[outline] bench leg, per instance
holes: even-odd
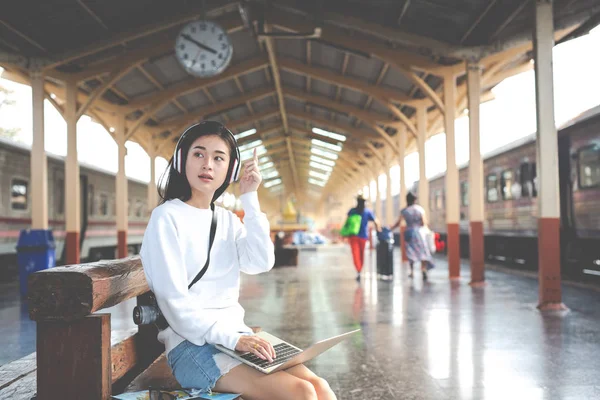
[[[111,337],[110,314],[94,314],[79,320],[70,322],[56,321],[37,321],[37,400],[52,400],[56,399],[71,400],[82,399],[99,400],[109,399],[111,395]]]

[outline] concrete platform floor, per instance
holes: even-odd
[[[570,311],[544,314],[537,310],[537,282],[534,278],[490,269],[486,271],[487,285],[483,288],[470,288],[468,264],[464,261],[461,280],[449,282],[445,260],[439,259],[427,282],[423,283],[420,274],[409,280],[407,269],[396,265],[394,280],[378,280],[374,268],[374,252],[370,252],[361,282],[356,282],[349,247],[339,246],[300,252],[300,266],[278,268],[269,273],[255,276],[243,276],[241,301],[246,309],[246,323],[256,325],[301,347],[305,347],[316,341],[360,327],[361,332],[306,365],[328,380],[340,400],[415,399],[600,399],[600,291],[567,284],[563,285],[563,301]],[[18,297],[16,284],[0,285],[0,338],[0,365],[35,351],[35,329]],[[133,301],[112,309],[114,329],[128,329],[133,326],[130,320]]]

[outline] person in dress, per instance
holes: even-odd
[[[427,280],[427,271],[434,267],[432,259],[431,253],[421,233],[421,227],[426,226],[426,222],[425,211],[420,205],[416,204],[417,197],[413,193],[409,192],[406,197],[407,207],[401,210],[397,222],[389,228],[393,230],[399,227],[402,220],[406,221],[406,228],[404,233],[405,247],[406,255],[409,261],[410,269],[409,277],[413,277],[414,273],[413,271],[414,263],[420,262],[421,266],[423,280]]]

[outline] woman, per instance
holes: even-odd
[[[381,231],[379,223],[371,210],[365,207],[366,200],[360,194],[357,198],[357,206],[349,210],[347,216],[356,215],[361,215],[361,224],[357,235],[349,236],[349,242],[351,247],[354,265],[357,272],[356,280],[360,282],[361,272],[364,262],[364,254],[366,243],[368,239],[368,222],[372,220],[378,233]]]
[[[274,250],[270,235],[270,226],[265,214],[261,212],[256,192],[262,180],[255,150],[253,159],[245,163],[240,184],[240,199],[245,213],[244,224],[231,212],[213,204],[240,172],[238,147],[233,134],[223,125],[214,121],[206,121],[189,127],[182,135],[163,177],[166,177],[161,204],[153,211],[142,242],[141,257],[147,281],[169,326],[159,332],[158,339],[165,344],[168,362],[176,379],[183,387],[210,391],[242,393],[245,399],[337,399],[327,383],[302,365],[269,375],[263,374],[217,350],[213,345],[220,344],[232,350],[252,353],[265,360],[272,361],[276,356],[274,349],[267,341],[253,335],[252,331],[244,322],[244,310],[239,303],[240,271],[251,275],[269,271],[274,263]],[[188,286],[206,262],[209,244],[209,230],[212,219],[212,206],[216,215],[216,235],[210,253],[209,266],[202,278],[188,290]]]
[[[406,255],[409,261],[410,267],[410,272],[409,277],[413,278],[413,266],[415,262],[420,262],[422,272],[423,280],[427,280],[427,271],[434,267],[431,258],[430,250],[420,232],[420,228],[425,225],[425,216],[424,209],[416,203],[417,197],[410,192],[406,195],[407,207],[400,211],[400,215],[396,223],[389,229],[394,230],[399,226],[403,218],[406,222],[406,228],[404,233],[405,247]]]

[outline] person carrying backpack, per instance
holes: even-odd
[[[342,236],[348,237],[352,253],[354,265],[357,272],[356,280],[360,282],[360,277],[364,262],[364,254],[366,243],[368,239],[368,225],[369,221],[373,222],[377,231],[380,232],[381,228],[379,222],[371,209],[365,208],[366,201],[361,194],[357,198],[357,205],[348,211],[346,222],[341,232]]]

